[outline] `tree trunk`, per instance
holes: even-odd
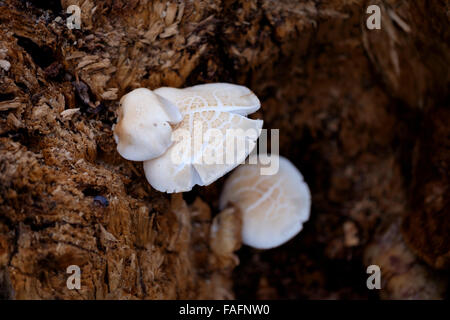
[[[307,1],[239,0],[169,1],[84,0],[38,1],[0,0],[0,297],[11,299],[177,299],[283,298],[368,298],[378,294],[366,289],[366,267],[374,262],[381,266],[383,286],[389,288],[380,298],[441,298],[446,295],[449,263],[450,136],[448,130],[450,40],[447,0]],[[300,169],[311,189],[313,206],[310,220],[299,235],[284,246],[264,252],[240,246],[240,213],[236,210],[220,212],[217,205],[224,177],[211,185],[184,194],[168,195],[153,190],[143,175],[142,164],[123,160],[116,151],[112,132],[120,97],[134,88],[182,87],[209,82],[228,82],[246,85],[259,96],[262,106],[254,117],[263,119],[265,129],[280,129],[280,154],[290,159]],[[381,30],[366,29],[366,9],[371,3],[381,7]],[[81,289],[69,290],[67,268],[72,265],[80,267]],[[66,22],[74,17],[67,10],[72,4],[81,8],[81,29],[69,29]],[[211,232],[223,227],[233,230],[232,236]],[[416,281],[420,285],[405,291],[409,281]],[[398,246],[400,253],[380,249]]]

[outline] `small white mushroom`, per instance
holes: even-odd
[[[149,89],[141,88],[132,91],[121,98],[117,124],[113,127],[115,140],[117,144],[117,149],[121,156],[129,160],[138,161],[150,160],[162,155],[169,147],[172,143],[171,137],[172,133],[172,126],[182,121],[182,116],[175,105],[165,98],[157,95]]]
[[[241,210],[243,223],[242,232],[243,243],[252,247],[260,249],[267,249],[279,246],[292,238],[300,232],[304,223],[309,219],[311,202],[311,198],[309,189],[298,169],[286,158],[279,156],[279,171],[273,175],[261,175],[262,163],[252,164],[258,162],[253,155],[248,164],[242,165],[232,173],[225,183],[220,200],[220,209],[222,210],[230,204],[237,206]]]

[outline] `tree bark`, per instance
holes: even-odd
[[[447,294],[448,260],[449,139],[448,128],[449,77],[448,66],[450,62],[448,4],[445,0],[429,1],[381,0],[364,2],[345,0],[321,1],[224,0],[184,1],[120,1],[64,0],[51,2],[8,0],[0,1],[0,297],[10,299],[166,299],[277,298],[368,298],[372,296],[365,286],[367,264],[382,259],[380,248],[399,245],[403,253],[396,256],[401,265],[419,266],[406,276],[428,286],[420,298],[442,298]],[[206,188],[196,188],[190,193],[169,196],[153,190],[144,178],[141,164],[123,160],[116,152],[112,129],[121,96],[133,88],[181,87],[219,81],[246,85],[258,95],[263,106],[253,117],[263,119],[265,129],[280,129],[280,153],[292,160],[304,175],[313,195],[312,217],[298,237],[281,247],[264,252],[240,247],[240,213],[236,210],[218,212],[218,202],[223,178]],[[376,4],[382,8],[382,30],[368,30],[365,25],[367,5]],[[389,288],[380,298],[417,298],[416,293],[385,280]],[[81,289],[69,290],[66,284],[70,264],[81,268]],[[81,29],[69,29],[66,24],[70,4],[81,8]],[[211,233],[212,224],[227,228],[234,232]],[[381,260],[380,264],[390,273],[393,265]],[[400,230],[403,223],[403,233],[395,236],[385,230]]]

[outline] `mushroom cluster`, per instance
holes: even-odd
[[[254,148],[261,131],[263,121],[248,119],[247,115],[254,112],[260,108],[260,102],[254,93],[244,86],[224,83],[212,83],[182,89],[163,87],[153,91],[142,88],[134,90],[121,98],[117,125],[113,128],[118,152],[127,160],[144,161],[144,169],[147,180],[156,190],[169,193],[190,191],[194,185],[208,185],[241,164]],[[224,159],[228,150],[227,139],[229,130],[232,130],[238,140],[243,142],[244,148],[238,148],[239,143],[234,144],[232,152],[237,155],[231,162]],[[206,156],[212,154],[221,161],[205,161]],[[204,139],[210,132],[215,133],[211,139]]]
[[[263,120],[251,120],[246,116],[260,109],[260,103],[255,94],[245,87],[226,83],[212,83],[181,89],[164,87],[153,90],[142,88],[134,90],[122,97],[118,114],[118,122],[113,128],[118,151],[125,159],[144,162],[145,175],[149,183],[158,191],[172,193],[190,191],[194,185],[206,186],[212,183],[242,163],[254,149],[262,128]],[[301,231],[303,224],[309,218],[311,202],[310,191],[301,174],[293,164],[283,156],[267,155],[250,155],[249,164],[243,164],[232,173],[225,183],[220,200],[220,209],[237,208],[242,216],[242,240],[244,244],[260,249],[267,249],[279,246],[292,238]],[[261,156],[266,159],[270,158],[278,164],[278,170],[271,172],[260,162]],[[231,149],[228,144],[230,136],[238,141],[232,140]],[[234,155],[228,162],[228,154]]]

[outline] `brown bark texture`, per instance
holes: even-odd
[[[266,299],[441,299],[447,297],[450,262],[450,84],[450,3],[445,0],[296,0],[188,0],[86,0],[34,1],[0,0],[0,299],[222,299],[243,298]],[[264,119],[264,129],[280,129],[280,154],[290,159],[302,172],[312,192],[312,216],[298,236],[281,247],[263,252],[240,245],[241,213],[236,209],[218,210],[218,201],[225,176],[208,187],[195,187],[190,193],[169,195],[157,192],[146,182],[141,164],[125,160],[117,153],[112,133],[121,96],[135,88],[182,87],[211,82],[229,82],[248,86],[261,100],[262,107],[252,118]],[[382,271],[382,290],[368,290],[366,267],[377,263]],[[375,4],[381,8],[381,30],[366,29],[367,6]],[[66,284],[70,264],[81,268],[81,289],[69,290]],[[81,29],[69,29],[66,24],[70,4],[81,8]]]

